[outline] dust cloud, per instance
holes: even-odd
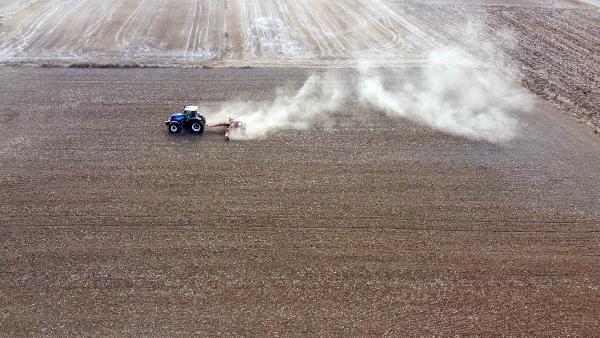
[[[268,102],[249,102],[227,103],[218,112],[210,114],[221,120],[231,117],[242,121],[246,127],[246,135],[237,137],[260,138],[282,130],[307,128],[317,123],[335,123],[335,116],[343,116],[343,111],[339,111],[345,103],[357,101],[365,109],[373,109],[399,121],[406,119],[451,135],[495,143],[505,143],[514,138],[522,127],[522,123],[515,117],[515,113],[527,111],[533,103],[532,96],[514,82],[515,70],[509,66],[488,42],[482,42],[477,56],[458,46],[441,46],[429,52],[422,67],[407,75],[406,70],[385,69],[385,75],[380,68],[370,67],[368,62],[357,60],[357,66],[352,70],[355,80],[350,83],[338,80],[343,77],[332,70],[310,76],[296,94],[278,90],[273,100]],[[475,33],[466,34],[472,40]]]
[[[231,138],[261,138],[278,131],[294,129],[298,130],[305,129],[317,122],[327,123],[331,114],[340,108],[348,96],[347,89],[332,71],[321,74],[317,74],[310,76],[296,93],[290,94],[281,89],[278,90],[275,99],[269,102],[243,102],[227,103],[216,113],[209,115],[218,120],[225,120],[230,117],[243,122],[245,127],[245,134],[233,133]]]
[[[388,116],[407,119],[453,135],[496,143],[506,142],[515,137],[519,131],[520,123],[512,114],[519,111],[527,110],[532,105],[532,97],[524,90],[519,88],[502,73],[480,64],[464,50],[454,47],[435,50],[429,54],[426,65],[413,77],[403,78],[401,73],[392,71],[394,75],[390,80],[380,75],[377,70],[366,68],[360,69],[361,75],[356,89],[360,102],[364,105],[385,112]]]

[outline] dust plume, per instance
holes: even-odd
[[[517,45],[517,37],[510,31],[499,29],[492,33],[484,30],[486,17],[478,21],[472,21],[461,27],[456,27],[452,35],[461,40],[457,43],[438,46],[427,53],[422,67],[416,70],[414,75],[407,77],[406,73],[387,69],[384,77],[366,63],[358,68],[361,75],[357,90],[360,101],[363,105],[385,112],[388,116],[407,119],[449,134],[496,143],[506,142],[515,137],[523,125],[514,117],[514,113],[526,111],[532,107],[533,99],[529,93],[517,85],[515,80],[518,76],[518,70],[499,46],[510,49]]]
[[[315,122],[320,121],[324,123],[328,122],[327,116],[337,110],[348,96],[342,82],[338,80],[332,72],[313,75],[309,77],[295,94],[288,93],[281,89],[278,90],[275,99],[271,102],[239,102],[225,105],[214,115],[216,119],[225,120],[230,117],[243,121],[245,128],[245,135],[232,134],[232,138],[260,138],[284,129],[305,129]]]
[[[271,133],[287,129],[304,129],[317,122],[334,124],[336,115],[352,120],[352,115],[343,116],[344,112],[337,112],[346,103],[358,104],[362,109],[380,111],[393,118],[410,120],[452,135],[495,143],[504,143],[515,137],[523,125],[514,116],[515,112],[527,111],[533,102],[530,94],[516,85],[513,80],[515,72],[488,40],[482,40],[473,26],[469,26],[464,35],[469,45],[477,45],[477,53],[469,53],[466,49],[456,46],[440,46],[427,53],[422,66],[413,71],[385,69],[385,74],[363,62],[351,70],[354,79],[351,83],[337,80],[344,77],[331,71],[310,76],[296,94],[291,94],[279,89],[272,102],[257,102],[226,104],[215,116],[223,120],[231,116],[244,122],[247,138],[264,137]],[[507,37],[512,37],[504,32]]]
[[[518,134],[519,123],[510,113],[529,108],[531,99],[528,93],[515,85],[503,74],[493,69],[487,68],[462,49],[454,47],[436,49],[428,55],[426,64],[415,75],[408,78],[394,71],[392,78],[381,76],[377,71],[363,67],[357,88],[358,96],[362,104],[384,112],[391,117],[405,118],[428,126],[434,129],[454,135],[496,143],[508,141]]]

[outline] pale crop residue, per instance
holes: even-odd
[[[257,17],[251,24],[246,38],[250,41],[253,46],[247,53],[257,56],[263,55],[274,56],[282,55],[288,57],[303,57],[307,56],[307,52],[294,30],[282,21],[276,18],[268,17]]]
[[[0,5],[1,22],[0,35],[0,62],[43,62],[52,61],[121,62],[160,65],[184,65],[217,62],[221,64],[332,64],[354,59],[358,55],[365,57],[387,57],[396,60],[418,60],[436,43],[423,30],[422,24],[411,18],[410,12],[381,0],[346,0],[332,1],[314,0],[292,1],[266,0],[230,0],[226,2],[210,0],[184,0],[176,2],[161,0],[57,0],[36,1],[12,0]]]

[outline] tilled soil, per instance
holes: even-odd
[[[158,69],[130,70],[22,69],[0,69],[0,182],[0,335],[244,335],[491,335],[595,335],[600,329],[600,258],[597,252],[600,244],[600,139],[544,103],[518,116],[524,127],[518,139],[508,145],[494,145],[448,136],[408,122],[391,120],[350,102],[339,113],[340,123],[330,130],[318,128],[277,134],[262,140],[224,142],[221,134],[210,132],[201,137],[168,134],[162,122],[169,113],[190,100],[212,108],[229,99],[271,99],[277,86],[300,87],[310,69]]]

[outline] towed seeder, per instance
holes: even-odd
[[[230,133],[235,132],[240,132],[243,134],[245,131],[245,127],[243,123],[230,117],[228,121],[229,122],[224,122],[211,125],[209,125],[209,127],[214,128],[224,128],[225,132],[225,141],[229,141],[230,137]]]

